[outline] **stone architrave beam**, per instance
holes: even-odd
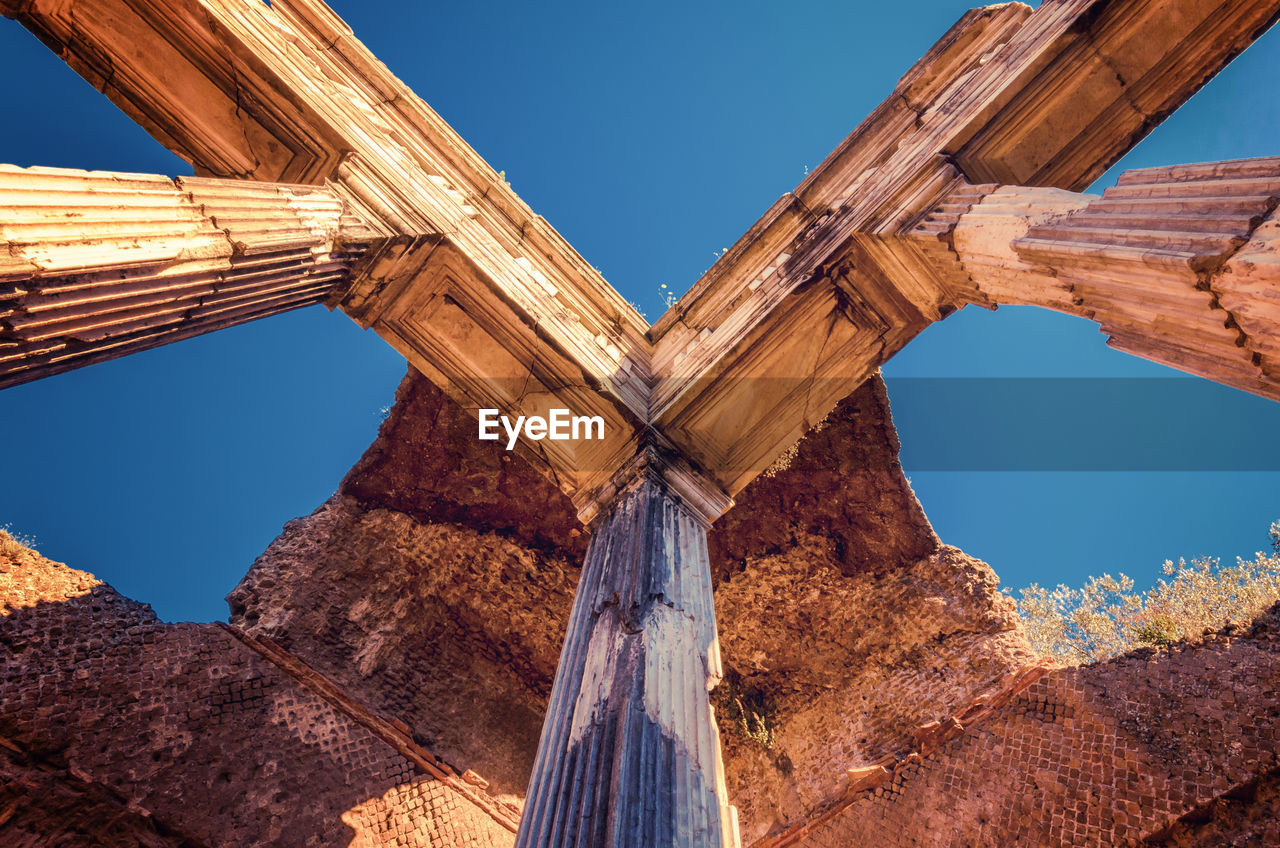
[[[1004,304],[1037,305],[1096,321],[1118,349],[1267,397],[1280,397],[1280,157],[1128,171],[1100,196],[1017,186],[968,186],[946,201],[917,230],[937,268],[965,301],[992,307]]]
[[[922,253],[898,239],[965,185],[998,182],[1076,191],[1089,183],[1276,20],[1280,0],[1050,0],[1036,9],[1013,2],[967,12],[901,80],[893,93],[794,191],[786,194],[652,329],[425,104],[381,65],[319,0],[278,0],[270,5],[242,0],[0,0],[0,11],[20,20],[201,174],[332,184],[369,225],[392,238],[330,302],[376,331],[468,408],[500,406],[507,415],[540,414],[554,395],[608,420],[611,444],[525,450],[527,457],[551,471],[580,506],[588,506],[651,428],[732,496],[918,332],[964,303]]]
[[[376,234],[348,214],[343,199],[327,188],[219,180],[0,166],[0,388],[323,301],[344,282],[351,264],[365,252]]]
[[[648,366],[647,322],[451,128],[365,48],[341,19],[319,0],[76,0],[0,0],[0,12],[21,22],[177,155],[191,162],[199,175],[329,185],[371,229],[389,237],[327,305],[342,308],[364,327],[371,328],[468,409],[498,408],[507,416],[543,415],[551,405],[606,419],[607,444],[520,443],[520,450],[581,504],[631,457],[647,420]]]
[[[515,314],[577,363],[585,381],[593,381],[618,404],[643,417],[646,369],[644,319],[440,117],[369,52],[331,8],[316,0],[71,0],[0,0],[0,12],[21,22],[172,151],[193,165],[198,175],[336,186],[349,201],[356,215],[385,234],[415,238],[434,233],[447,237]],[[352,308],[367,304],[371,292],[362,290]]]
[[[548,418],[555,409],[603,421],[602,433],[582,433],[583,439],[517,441],[516,449],[536,466],[548,471],[579,508],[589,512],[617,469],[634,457],[646,423],[643,414],[622,403],[608,385],[593,377],[573,352],[553,342],[542,326],[504,297],[496,296],[491,280],[453,239],[440,237],[391,238],[369,253],[354,270],[349,288],[334,298],[361,326],[372,327],[418,369],[474,415],[482,409],[497,409],[514,419],[518,415]],[[620,360],[624,369],[643,359],[648,351],[641,347]]]
[[[927,326],[966,302],[920,253],[902,241],[927,214],[969,184],[1004,183],[1078,191],[1088,185],[1276,20],[1280,2],[1197,0],[1049,0],[1035,9],[1016,2],[969,11],[899,82],[894,92],[794,191],[782,197],[651,330],[654,387],[650,411],[655,426],[733,495],[873,371]]]

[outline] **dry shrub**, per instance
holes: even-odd
[[[1034,649],[1065,664],[1075,665],[1099,661],[1142,647],[1162,647],[1184,639],[1193,639],[1231,624],[1246,624],[1280,599],[1280,520],[1270,526],[1273,553],[1258,552],[1253,560],[1237,559],[1236,565],[1224,567],[1216,557],[1164,562],[1164,576],[1147,593],[1134,592],[1134,581],[1126,575],[1091,577],[1080,590],[1061,585],[1051,591],[1034,583],[1019,592],[1018,609]]]

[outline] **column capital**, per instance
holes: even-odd
[[[642,442],[635,455],[615,472],[606,484],[579,502],[578,516],[584,525],[590,525],[613,503],[648,479],[656,480],[677,496],[695,517],[708,527],[734,505],[734,500],[706,475],[697,469],[673,448],[664,444],[661,435],[651,431]]]

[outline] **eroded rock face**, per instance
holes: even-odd
[[[788,465],[751,483],[709,535],[723,658],[729,677],[717,697],[731,796],[743,812],[743,837],[748,840],[792,819],[836,789],[845,770],[906,747],[916,725],[939,717],[1031,657],[1008,601],[1000,597],[988,566],[940,545],[901,471],[884,385],[874,377],[797,445]],[[406,722],[420,741],[458,769],[472,768],[491,781],[499,798],[523,795],[587,538],[567,498],[519,457],[475,438],[475,421],[426,380],[411,371],[375,444],[349,473],[338,494],[311,516],[291,522],[230,596],[233,624],[272,637],[373,706]],[[742,693],[748,705],[768,713],[766,733],[743,733]]]

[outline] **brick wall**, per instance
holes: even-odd
[[[369,509],[347,496],[336,496],[310,516],[289,523],[229,597],[233,624],[254,635],[269,637],[355,694],[373,709],[405,721],[416,740],[461,770],[472,769],[490,780],[492,793],[514,803],[523,798],[577,575],[561,557],[527,548],[501,535],[443,523],[423,523],[393,509]]]
[[[1208,805],[1183,818],[1167,831],[1148,841],[1154,846],[1165,848],[1257,848],[1276,845],[1280,840],[1280,770],[1273,770],[1270,774],[1235,788]]]
[[[232,623],[254,635],[270,637],[378,710],[406,721],[417,740],[456,766],[483,773],[496,797],[518,803],[524,795],[586,539],[566,498],[521,459],[474,437],[474,420],[424,378],[410,372],[377,439],[331,499],[309,516],[290,522],[229,596]],[[938,543],[902,472],[884,384],[871,379],[796,445],[787,467],[753,481],[709,535],[723,661],[732,681],[766,701],[777,740],[767,748],[737,732],[732,715],[721,715],[727,780],[748,840],[792,819],[835,790],[845,767],[904,748],[915,725],[981,692],[1034,658],[990,567]]]
[[[0,845],[114,844],[238,846],[268,844],[284,846],[506,846],[514,840],[511,831],[453,787],[432,776],[375,733],[218,625],[162,624],[147,607],[124,598],[103,583],[0,539],[0,754],[8,780],[0,791]],[[112,815],[67,815],[77,797]],[[109,830],[123,826],[130,837]]]
[[[805,812],[839,789],[846,770],[909,752],[916,726],[963,706],[1036,659],[1019,627],[1012,601],[999,595],[994,573],[985,564],[946,546],[930,557],[883,574],[841,575],[822,540],[799,537],[790,552],[750,561],[742,577],[721,583],[716,592],[717,611],[734,619],[738,627],[720,633],[727,666],[736,672],[738,685],[764,688],[774,739],[768,748],[744,737],[735,721],[721,721],[729,795],[740,808],[743,840],[747,843],[804,818]],[[803,634],[776,626],[778,620],[806,622]]]
[[[1247,630],[1226,632],[1166,651],[1145,650],[1089,667],[1048,670],[994,709],[977,704],[959,721],[922,735],[923,749],[892,764],[881,780],[867,780],[803,827],[758,843],[776,848],[786,845],[832,848],[836,846],[1111,846],[1161,844],[1184,846],[1280,846],[1280,829],[1275,822],[1280,712],[1280,607],[1276,606]]]

